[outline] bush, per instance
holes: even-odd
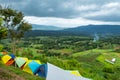
[[[0,46],[0,51],[2,51],[4,47],[1,43]]]
[[[114,69],[109,67],[105,67],[104,69],[103,67],[103,72],[110,73],[114,73]]]

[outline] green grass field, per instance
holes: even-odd
[[[110,67],[111,66],[120,66],[120,53],[114,52],[113,53],[112,49],[103,49],[105,50],[99,49],[91,49],[93,50],[89,50],[81,52],[75,53],[70,56],[77,58],[79,58],[77,57],[81,58],[85,57],[86,59],[89,58],[90,60],[90,56],[93,60],[93,57],[95,61],[96,60],[104,64],[105,65]],[[108,60],[112,60],[112,58],[116,58],[116,60],[114,64],[111,64],[105,61],[107,59]],[[100,55],[97,55],[98,53]],[[96,54],[96,57],[93,56],[95,56]]]
[[[66,54],[71,54],[72,53],[72,49],[63,49],[55,50],[57,49],[52,49],[48,51],[57,53]]]

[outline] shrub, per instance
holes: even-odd
[[[0,51],[2,51],[4,47],[1,43],[0,46]]]

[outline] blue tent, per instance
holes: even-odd
[[[48,68],[47,64],[44,64],[40,66],[40,67],[36,73],[37,74],[41,77],[42,77],[46,78],[47,74],[47,70]]]
[[[40,67],[40,64],[34,61],[33,61],[28,64],[28,65],[33,73],[34,74],[37,72]]]
[[[15,59],[15,55],[14,54],[10,54],[8,55],[12,57],[12,59]]]

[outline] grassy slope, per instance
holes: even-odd
[[[95,57],[95,59],[104,64],[107,66],[113,66],[113,65],[105,61],[105,59],[111,60],[112,58],[116,58],[116,62],[115,62],[114,66],[120,66],[120,53],[113,52],[111,49],[107,49],[103,50],[99,49],[92,49],[94,50],[90,50],[76,53],[71,56],[74,57],[83,57],[87,56],[88,59],[91,55],[99,54],[99,55]]]
[[[18,68],[16,68],[12,66],[7,66],[5,65],[0,63],[0,80],[9,80],[7,79],[14,80],[46,80],[42,78],[41,78],[38,76],[32,75],[23,71]]]
[[[111,67],[120,66],[120,53],[113,52],[111,49],[102,50],[100,49],[92,49],[94,50],[89,50],[85,51],[72,54],[71,56],[79,60],[81,64],[83,64],[81,67],[87,72],[85,73],[80,70],[80,73],[83,73],[81,74],[87,77],[89,77],[88,74],[91,70],[92,65],[86,64],[87,61],[89,63],[92,64],[95,66],[96,66],[96,68],[98,67],[96,74],[99,75],[103,75],[103,74],[99,72],[99,69],[101,65],[102,68],[102,64],[103,65],[107,67]],[[36,76],[32,76],[29,74],[20,70],[21,69],[17,69],[13,67],[10,67],[3,65],[0,64],[0,69],[2,66],[2,69],[7,69],[9,72],[9,70],[22,77],[26,79],[24,80],[43,80],[45,79],[40,79],[42,78]],[[107,62],[105,62],[105,59],[113,59],[111,58],[116,58],[116,61],[114,65],[111,64]],[[93,62],[96,60],[100,62],[99,64],[101,64],[99,65],[97,64]],[[92,76],[91,74],[90,77]],[[95,65],[93,64],[95,64],[97,65]],[[96,80],[95,78],[94,80]],[[101,78],[100,80],[102,80]]]
[[[94,50],[89,50],[85,51],[72,54],[71,57],[75,58],[76,59],[80,62],[82,66],[81,67],[84,71],[85,69],[85,73],[84,73],[80,71],[81,74],[86,77],[90,77],[94,80],[120,80],[120,76],[119,78],[120,73],[119,70],[115,72],[112,72],[110,71],[113,70],[111,71],[116,70],[114,69],[120,67],[120,53],[113,52],[113,50],[109,49],[104,49],[106,50],[100,49],[92,49]],[[111,64],[105,61],[105,59],[111,60],[112,58],[116,58],[116,60],[114,64]],[[107,72],[104,71],[107,70]],[[109,72],[111,73],[106,73]],[[106,76],[107,78],[104,77]],[[94,73],[91,73],[92,72]]]
[[[71,54],[72,50],[73,49],[60,49],[58,50],[52,49],[48,51],[58,53],[65,54]]]

